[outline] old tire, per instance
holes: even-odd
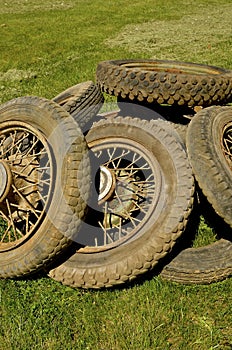
[[[100,109],[104,101],[103,96],[99,87],[91,81],[87,81],[73,86],[60,93],[60,94],[53,98],[53,101],[57,103],[64,108],[67,112],[71,114],[78,124],[83,131],[85,131],[86,126],[96,115]]]
[[[94,208],[87,219],[90,223],[76,238],[76,242],[82,243],[82,247],[74,246],[76,250],[67,260],[50,270],[49,276],[56,280],[73,287],[92,288],[110,287],[128,282],[156,266],[157,262],[169,252],[185,228],[193,203],[194,184],[192,174],[184,148],[165,125],[129,117],[117,117],[104,119],[93,125],[86,138],[89,147],[105,170],[105,175],[109,177],[107,185],[103,186],[98,197],[103,202]],[[116,183],[116,187],[111,193],[111,183]],[[110,182],[113,167],[114,180]],[[84,243],[84,239],[89,239],[90,244]],[[96,169],[100,169],[98,164]],[[115,195],[119,197],[117,201]]]
[[[195,248],[188,248],[182,251],[167,265],[163,269],[160,274],[161,277],[167,280],[184,284],[208,284],[220,281],[232,275],[232,242],[221,238],[219,241],[203,247]]]
[[[232,174],[232,107],[228,106],[221,107],[219,106],[214,106],[202,110],[195,115],[188,127],[186,139],[189,158],[197,181],[204,194],[213,207],[217,214],[223,218],[232,228],[232,185],[231,187]]]
[[[1,174],[0,187],[0,219],[1,223],[0,240],[0,278],[15,277],[29,274],[41,268],[52,261],[64,248],[70,244],[72,236],[76,231],[85,215],[86,208],[90,187],[90,164],[87,150],[87,146],[82,133],[71,116],[55,103],[38,97],[21,97],[4,104],[0,107],[0,170]]]
[[[186,62],[162,60],[115,60],[113,61],[103,61],[98,64],[96,73],[97,81],[103,91],[109,94],[116,96],[120,99],[152,103],[194,107],[192,106],[202,106],[206,107],[211,105],[227,103],[232,100],[232,71],[217,67],[206,65]]]

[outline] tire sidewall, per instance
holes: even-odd
[[[71,158],[70,153],[70,149],[72,146],[72,142],[67,144],[64,131],[57,108],[55,103],[46,103],[46,100],[34,97],[20,98],[7,104],[0,109],[0,121],[7,122],[22,122],[35,129],[45,138],[49,145],[50,151],[52,155],[55,168],[54,185],[50,200],[50,206],[47,208],[46,215],[35,232],[30,235],[27,240],[20,245],[8,251],[4,251],[0,253],[1,261],[0,265],[4,270],[9,263],[9,272],[12,265],[17,264],[20,270],[22,263],[28,262],[28,267],[38,264],[44,259],[46,260],[59,243],[58,239],[68,243],[69,239],[65,237],[65,232],[62,232],[61,223],[62,216],[60,213],[60,209],[63,204],[68,205],[69,199],[65,187],[68,180],[69,173],[68,169]],[[69,120],[72,125],[72,117],[67,114],[63,110]],[[79,134],[77,131],[74,138]],[[75,122],[73,122],[73,127],[75,127]]]

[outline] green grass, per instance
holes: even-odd
[[[232,29],[231,25],[232,5],[231,1],[181,0],[174,1],[170,0],[156,2],[149,0],[142,2],[138,0],[129,1],[72,0],[55,1],[41,0],[0,0],[0,45],[1,49],[0,62],[0,102],[2,103],[18,96],[35,95],[51,98],[71,85],[88,80],[94,80],[97,63],[102,60],[128,58],[142,58],[175,59],[205,63],[232,69]],[[231,298],[232,280],[228,279],[219,283],[206,286],[186,286],[164,281],[158,276],[148,276],[144,279],[122,289],[99,291],[72,290],[42,275],[28,280],[0,280],[0,350],[66,349],[99,350],[177,350],[181,349],[206,350],[232,350],[232,333]],[[215,240],[215,234],[202,215],[195,244],[197,246]]]

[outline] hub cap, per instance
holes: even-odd
[[[9,192],[12,181],[12,175],[9,166],[4,161],[0,161],[0,202],[2,202],[8,194]]]

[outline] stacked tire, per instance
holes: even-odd
[[[166,263],[185,233],[197,201],[199,187],[215,211],[232,231],[231,215],[232,193],[231,181],[232,163],[232,108],[228,104],[232,99],[232,72],[222,68],[185,62],[153,60],[101,61],[96,70],[96,83],[89,81],[72,86],[49,101],[39,97],[25,97],[12,100],[0,107],[0,218],[1,222],[0,245],[0,277],[20,277],[43,270],[52,278],[66,285],[84,288],[105,288],[128,283],[147,272],[162,269],[161,276],[169,280],[184,283],[211,283],[228,277],[232,271],[232,249],[231,236],[205,247],[185,249]],[[100,110],[108,93],[116,97],[119,110],[101,114]]]

